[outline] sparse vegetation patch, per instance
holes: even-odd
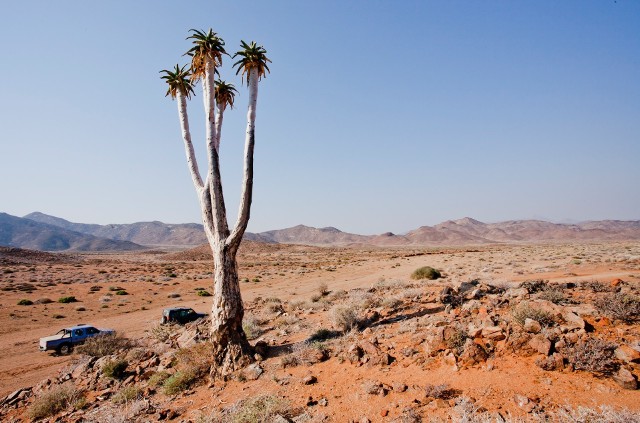
[[[425,266],[417,269],[411,274],[411,279],[418,280],[425,280],[423,279],[431,280],[435,280],[441,278],[441,273],[437,270],[429,266]]]

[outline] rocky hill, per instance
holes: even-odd
[[[257,233],[245,233],[246,240],[268,243],[300,244],[322,246],[366,245],[383,246],[427,246],[476,245],[501,243],[594,241],[619,241],[640,239],[640,221],[618,221],[612,220],[588,222],[576,224],[561,224],[535,220],[516,220],[497,223],[485,223],[468,217],[458,220],[450,220],[434,226],[422,226],[403,235],[399,235],[388,232],[380,235],[361,235],[343,232],[333,227],[317,228],[301,225],[288,228]],[[183,224],[167,224],[158,221],[102,225],[73,223],[63,219],[36,212],[25,216],[26,219],[97,237],[120,241],[127,241],[146,246],[193,246],[205,244],[206,240],[202,225],[193,223]]]
[[[24,248],[33,250],[48,251],[128,251],[145,249],[142,246],[129,241],[125,241],[103,238],[66,229],[49,224],[9,215],[5,213],[0,213],[0,246]]]

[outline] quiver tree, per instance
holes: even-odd
[[[244,172],[240,204],[237,221],[231,231],[228,225],[220,173],[219,150],[223,116],[227,106],[233,108],[236,91],[234,85],[214,80],[226,52],[223,40],[211,29],[207,32],[192,30],[189,38],[194,46],[185,54],[191,57],[191,69],[180,68],[177,64],[173,71],[163,70],[165,80],[169,86],[167,94],[177,99],[179,116],[189,171],[200,203],[205,232],[212,251],[214,266],[213,299],[211,314],[211,329],[210,334],[213,347],[214,366],[211,373],[215,377],[225,376],[251,361],[251,348],[242,327],[244,311],[239,285],[236,256],[250,217],[253,181],[253,157],[255,138],[255,122],[259,80],[269,72],[266,50],[254,42],[248,44],[241,42],[242,49],[233,56],[242,58],[233,65],[238,68],[236,74],[241,73],[249,88],[249,100],[244,155]],[[208,164],[206,178],[202,180],[190,135],[186,101],[193,93],[193,85],[202,80],[206,126],[206,145]]]

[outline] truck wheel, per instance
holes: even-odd
[[[62,355],[66,355],[71,353],[72,347],[70,344],[66,343],[61,345],[58,347],[58,353]]]

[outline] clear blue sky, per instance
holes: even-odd
[[[36,210],[78,222],[107,224],[154,220],[174,223],[201,222],[199,207],[186,165],[175,102],[167,98],[158,71],[186,61],[189,28],[212,28],[226,40],[228,51],[236,51],[241,39],[263,43],[272,61],[271,74],[261,82],[258,102],[255,191],[250,230],[255,232],[304,224],[366,234],[404,231],[466,216],[489,222],[528,218],[553,220],[640,219],[640,1],[332,1],[56,1],[5,2],[0,19],[1,97],[0,110],[0,211],[20,216]],[[243,87],[235,110],[226,114],[222,143],[222,170],[230,221],[234,223],[239,199],[247,94]],[[201,87],[189,106],[194,141],[204,153]],[[228,59],[222,70],[223,78],[240,86]]]

